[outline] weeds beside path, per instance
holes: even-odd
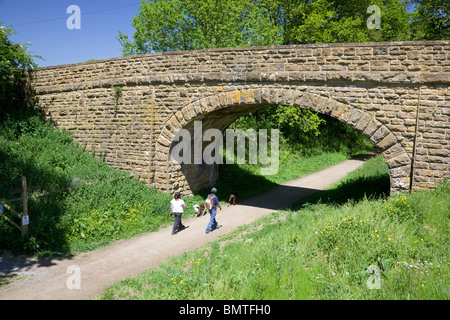
[[[110,285],[125,278],[135,276],[147,269],[155,268],[170,257],[176,256],[215,240],[220,236],[231,232],[240,226],[254,221],[265,215],[275,211],[313,193],[323,190],[342,179],[350,172],[360,167],[365,162],[361,160],[348,160],[321,171],[296,180],[285,183],[263,194],[247,199],[236,206],[226,207],[219,211],[217,219],[224,227],[205,235],[205,228],[209,219],[208,215],[198,218],[187,219],[182,222],[190,228],[174,236],[170,235],[171,226],[137,237],[125,240],[121,240],[109,246],[97,250],[71,257],[58,259],[39,259],[31,260],[24,258],[14,258],[3,255],[0,258],[2,275],[18,274],[15,281],[0,287],[0,299],[90,299]],[[71,266],[79,268],[81,278],[80,289],[69,289],[66,283],[71,274],[69,271]]]

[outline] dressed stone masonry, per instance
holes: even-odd
[[[182,127],[193,132],[193,121],[202,121],[202,129],[216,128],[223,131],[240,116],[260,108],[275,104],[296,105],[334,117],[360,131],[379,147],[389,168],[392,192],[435,187],[440,180],[449,178],[450,147],[450,100],[449,81],[450,77],[449,41],[426,41],[422,42],[397,42],[342,44],[321,44],[263,47],[228,48],[148,54],[42,68],[35,73],[33,79],[39,105],[56,125],[71,131],[76,142],[103,157],[108,164],[136,175],[147,184],[169,192],[180,191],[186,194],[214,185],[218,178],[218,164],[177,165],[168,160],[174,134]]]

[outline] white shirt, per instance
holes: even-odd
[[[171,203],[171,206],[172,212],[177,213],[183,213],[183,205],[185,205],[184,201],[181,199],[175,200],[177,199],[172,199],[170,203]]]

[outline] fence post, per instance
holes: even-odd
[[[21,217],[21,236],[23,237],[27,235],[28,231],[28,227],[29,221],[27,203],[28,202],[27,185],[26,177],[22,175],[22,197],[23,209]]]

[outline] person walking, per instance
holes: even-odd
[[[183,213],[183,208],[187,209],[187,207],[184,202],[185,201],[181,199],[181,195],[180,192],[176,192],[174,196],[174,200],[173,198],[170,203],[171,207],[171,212],[170,214],[175,216],[175,220],[172,231],[172,235],[174,235],[178,232],[188,227],[184,226],[181,221],[181,217]]]
[[[222,210],[221,206],[220,206],[218,197],[216,195],[217,190],[216,188],[212,188],[211,192],[208,196],[206,200],[206,207],[209,211],[210,215],[210,220],[207,226],[206,231],[207,234],[213,230],[218,229],[223,225],[219,225],[215,218],[216,217],[217,207],[219,207],[221,211]]]

